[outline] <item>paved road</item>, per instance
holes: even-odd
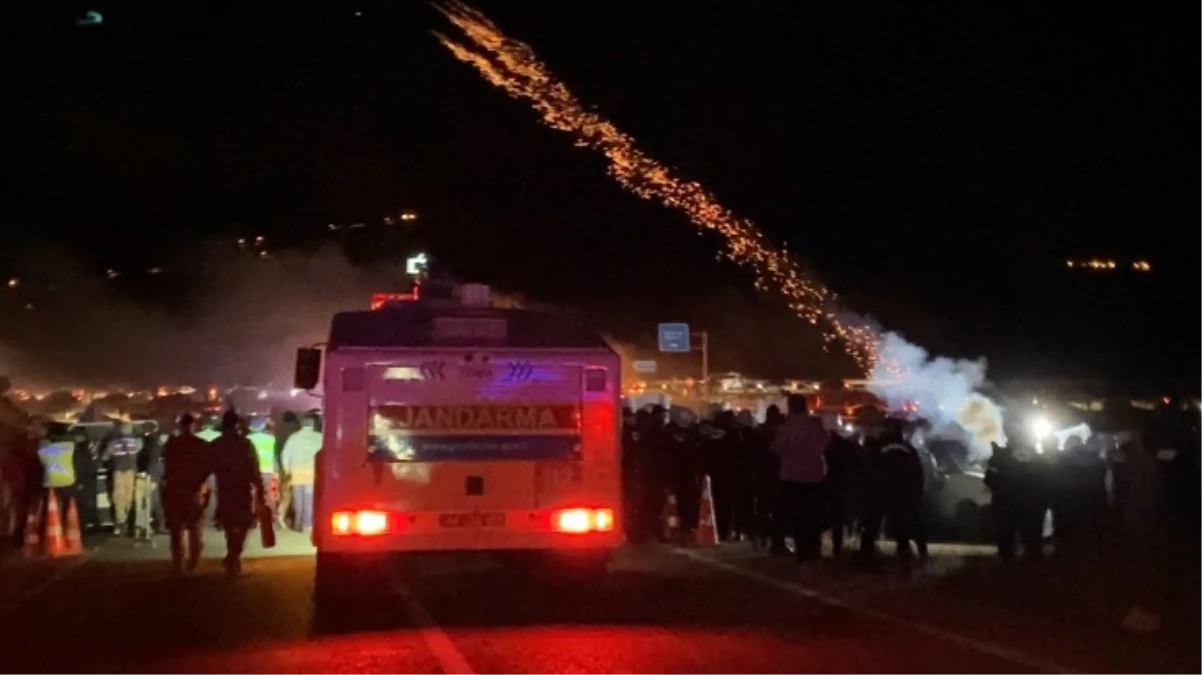
[[[871,609],[857,600],[867,596],[850,575],[834,587],[838,592],[813,591],[804,574],[786,561],[758,564],[705,552],[684,554],[664,548],[623,551],[606,583],[596,586],[518,578],[484,562],[430,561],[420,572],[386,582],[352,612],[331,616],[313,611],[313,560],[302,540],[294,536],[282,542],[283,555],[248,560],[243,578],[225,579],[216,560],[207,560],[196,575],[169,577],[161,551],[133,550],[127,542],[115,542],[87,557],[49,563],[5,565],[0,574],[8,590],[0,598],[0,662],[8,672],[735,672],[1016,672],[1058,668],[1057,662],[926,622]]]

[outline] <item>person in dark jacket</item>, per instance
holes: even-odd
[[[670,421],[666,429],[669,450],[667,460],[669,484],[676,496],[682,536],[697,529],[698,524],[699,506],[699,486],[701,466],[696,424],[696,420],[690,416],[679,412],[674,408],[674,416]]]
[[[778,457],[770,450],[775,433],[785,419],[775,404],[767,407],[764,424],[757,428],[750,440],[750,450],[753,475],[755,540],[759,546],[766,547],[771,555],[782,555],[788,553],[784,539],[786,523],[780,488],[780,465]]]
[[[1099,453],[1085,444],[1078,436],[1068,438],[1055,466],[1052,483],[1056,496],[1054,503],[1055,513],[1054,520],[1056,549],[1057,555],[1087,555],[1100,553],[1100,521],[1105,499],[1105,467]]]
[[[85,532],[93,532],[98,529],[100,523],[97,505],[97,478],[98,474],[97,459],[93,454],[92,443],[88,438],[86,432],[77,428],[72,433],[75,449],[73,455],[77,484],[77,507],[81,530]]]
[[[104,461],[111,463],[112,500],[114,509],[114,531],[117,536],[124,536],[127,532],[127,524],[130,518],[135,494],[135,482],[139,454],[142,448],[142,439],[134,435],[132,425],[126,422],[121,424],[115,434],[109,438],[103,453]]]
[[[896,553],[899,558],[908,559],[912,554],[910,545],[913,541],[920,557],[928,557],[925,520],[922,507],[924,482],[922,462],[917,450],[904,438],[901,419],[891,418],[886,423],[886,429],[880,440],[880,484],[886,517],[896,541]]]
[[[227,553],[224,563],[227,574],[236,575],[241,572],[241,557],[246,538],[256,513],[266,509],[266,496],[256,454],[252,443],[239,431],[240,419],[235,411],[229,410],[223,415],[220,436],[210,444],[213,472],[216,479],[217,497],[216,516],[224,531],[227,547]]]
[[[991,493],[991,512],[998,555],[1002,561],[1009,562],[1014,559],[1018,532],[1019,489],[1016,464],[1011,446],[1002,446],[992,443],[992,454],[987,463],[984,481]]]
[[[852,440],[837,433],[832,433],[826,449],[827,473],[824,486],[826,502],[826,524],[830,528],[833,554],[838,557],[842,553],[852,514],[850,508],[850,492],[859,455],[859,445]]]
[[[186,534],[188,544],[187,569],[194,570],[200,559],[203,542],[203,501],[202,490],[210,473],[212,458],[209,444],[194,434],[194,419],[191,414],[185,413],[178,420],[178,434],[168,439],[163,451],[163,462],[164,466],[162,490],[166,524],[170,533],[172,564],[173,571],[182,571],[184,562],[184,539]]]

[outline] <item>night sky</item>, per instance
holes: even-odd
[[[706,186],[795,252],[855,308],[942,354],[988,357],[1001,376],[1179,377],[1196,384],[1199,367],[1199,189],[1196,7],[1079,8],[903,4],[816,7],[809,3],[489,3],[479,5],[511,35],[530,43],[560,77],[663,161]],[[276,247],[312,250],[332,237],[327,224],[379,223],[407,209],[420,216],[400,239],[427,248],[456,275],[581,310],[621,340],[650,344],[656,321],[685,320],[714,331],[714,367],[774,375],[842,372],[848,362],[822,354],[813,330],[791,319],[770,295],[754,295],[747,274],[713,258],[719,247],[674,212],[625,194],[605,176],[602,160],[540,124],[525,104],[508,98],[448,54],[429,33],[447,22],[423,2],[154,4],[77,6],[30,3],[6,10],[2,38],[0,133],[4,144],[0,212],[8,245],[0,247],[0,270],[32,278],[24,251],[52,244],[89,273],[182,260],[201,242],[264,234]],[[177,308],[203,269],[120,286],[132,302]],[[1115,272],[1067,270],[1065,259],[1116,259]],[[355,255],[400,255],[363,230]],[[103,25],[76,25],[85,8],[103,12]],[[1153,264],[1150,275],[1130,271],[1136,258]]]

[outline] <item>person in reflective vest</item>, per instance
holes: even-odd
[[[40,425],[38,432],[40,437],[37,455],[43,469],[43,487],[48,494],[52,489],[59,502],[60,512],[65,518],[66,510],[75,494],[76,480],[74,461],[75,442],[70,438],[59,439],[52,436],[44,425]]]
[[[260,472],[264,486],[268,490],[267,505],[275,519],[275,506],[276,496],[271,488],[274,484],[278,492],[275,449],[276,439],[271,431],[272,425],[269,417],[257,417],[251,419],[249,423],[250,432],[247,437],[254,447]]]

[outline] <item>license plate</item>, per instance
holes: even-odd
[[[441,527],[450,528],[477,527],[504,527],[507,514],[503,513],[456,513],[440,514],[439,523]]]

